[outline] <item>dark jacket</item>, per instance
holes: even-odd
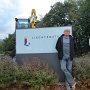
[[[57,41],[56,45],[56,49],[58,52],[58,57],[60,61],[63,57],[63,38],[64,34],[60,36]],[[75,54],[74,49],[74,40],[72,36],[70,35],[69,34],[70,40],[70,58],[72,61]]]

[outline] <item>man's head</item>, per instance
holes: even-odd
[[[70,34],[70,30],[69,29],[65,29],[64,32],[64,36],[69,36]]]

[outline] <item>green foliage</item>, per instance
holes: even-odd
[[[46,86],[51,84],[55,82],[56,82],[56,78],[52,71],[49,70],[47,65],[41,63],[40,61],[35,60],[30,63],[31,64],[25,65],[21,67],[18,75],[21,76],[17,79],[20,80],[22,82],[26,82],[27,83],[36,90],[41,90],[41,87],[46,87]]]
[[[0,54],[1,54],[5,53],[3,51],[3,41],[0,41]]]
[[[79,82],[84,82],[86,80],[90,80],[90,52],[89,54],[79,58],[75,58],[74,69],[74,74],[77,81],[77,82],[81,81]]]
[[[58,2],[56,2],[52,7],[51,5],[51,9],[45,16],[41,21],[42,25],[41,23],[41,27],[48,27],[61,26],[72,25],[73,20],[77,18],[78,16],[77,15],[78,9],[77,2],[76,2],[73,0],[73,2],[71,2],[65,1],[64,3]]]
[[[77,3],[79,4],[78,19],[77,20],[78,22],[75,26],[75,31],[76,29],[75,33],[75,37],[77,46],[77,53],[81,55],[82,53],[86,53],[90,51],[89,41],[90,35],[90,0],[81,0]]]
[[[12,84],[12,83],[16,83],[19,87],[25,85],[23,84],[28,85],[31,87],[36,90],[41,90],[41,87],[44,87],[45,89],[46,86],[54,83],[57,82],[57,78],[56,75],[53,74],[52,70],[50,70],[46,64],[44,64],[37,60],[34,60],[29,64],[24,65],[20,66],[16,65],[10,60],[4,60],[0,61],[0,87],[6,87]]]
[[[9,85],[14,82],[16,75],[17,69],[16,64],[15,66],[11,60],[3,60],[1,61],[0,62],[0,87],[4,87]]]
[[[15,53],[16,43],[15,37],[16,39],[15,34],[10,34],[12,35],[8,35],[10,36],[4,40],[3,45],[3,49],[4,53],[9,55],[13,57],[14,55],[15,57]]]

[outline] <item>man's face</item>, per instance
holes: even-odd
[[[69,36],[70,34],[70,30],[64,30],[64,34],[65,36]]]

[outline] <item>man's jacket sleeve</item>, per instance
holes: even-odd
[[[56,50],[59,51],[60,51],[60,38],[58,38],[56,45]]]

